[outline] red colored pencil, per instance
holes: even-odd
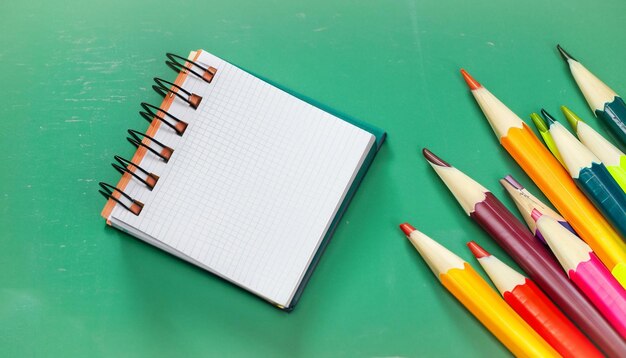
[[[600,357],[604,356],[597,349],[550,300],[533,282],[516,271],[482,248],[475,241],[469,241],[467,245],[505,300],[524,320],[561,355],[566,358],[583,357]]]
[[[547,248],[537,240],[533,236],[517,218],[487,189],[457,169],[453,167],[426,149],[423,150],[424,155],[433,168],[448,187],[468,215],[496,241],[546,294],[605,354],[614,357],[623,357],[626,350],[626,343],[606,320],[568,278]]]

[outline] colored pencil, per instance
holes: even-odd
[[[626,351],[626,342],[614,330],[595,308],[580,292],[567,277],[546,246],[540,243],[506,207],[487,189],[457,169],[451,166],[425,148],[423,153],[429,163],[458,201],[465,212],[495,240],[548,296],[605,354],[618,357]]]
[[[532,131],[523,121],[479,83],[462,69],[463,76],[476,100],[480,106],[499,139],[501,144],[551,202],[557,210],[572,226],[579,235],[586,241],[619,281],[626,287],[626,244],[617,233],[578,188],[564,168],[539,141]]]
[[[404,223],[399,226],[445,288],[483,324],[500,342],[516,356],[539,357],[559,357],[558,353],[511,309],[468,263],[426,235],[416,230],[411,224]]]
[[[595,347],[531,280],[525,277],[488,252],[475,242],[471,241],[466,244],[505,300],[513,309],[523,319],[563,357],[599,357],[603,356]]]
[[[577,115],[565,106],[561,106],[562,111],[578,137],[579,140],[601,160],[609,172],[625,193],[626,191],[626,155],[619,149],[592,128],[586,123],[581,120]]]
[[[510,175],[506,175],[500,182],[514,202],[521,214],[530,230],[541,242],[546,243],[540,231],[537,229],[535,221],[531,216],[532,210],[537,210],[556,219],[559,223],[569,230],[575,232],[569,223],[559,214],[538,199],[527,190]]]
[[[579,141],[547,112],[542,110],[542,114],[549,123],[549,129],[570,174],[578,186],[604,215],[617,231],[626,239],[626,194],[619,186],[599,159]]]
[[[537,225],[541,228],[550,247],[563,268],[570,278],[598,309],[622,337],[626,338],[626,291],[615,279],[592,251],[590,247],[576,236],[563,228],[552,218],[545,216],[540,216],[537,220]]]
[[[593,113],[605,123],[616,137],[626,146],[626,104],[621,97],[576,60],[559,45],[556,46],[562,57],[568,65],[573,76]]]
[[[561,157],[557,147],[549,132],[549,129],[547,125],[538,113],[533,113],[529,116],[535,125],[548,149],[561,164],[561,165],[565,165]]]

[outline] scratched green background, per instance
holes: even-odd
[[[2,123],[0,146],[0,357],[47,356],[334,356],[503,356],[508,352],[442,288],[396,227],[406,219],[472,263],[464,242],[474,239],[507,261],[507,257],[465,215],[418,154],[425,145],[490,188],[512,208],[496,179],[510,172],[529,186],[529,181],[498,144],[457,72],[462,65],[523,117],[543,106],[554,113],[564,103],[597,126],[553,46],[558,42],[621,93],[626,93],[623,44],[626,4],[623,0],[591,1],[487,1],[368,1],[362,0],[274,1],[157,1],[100,0],[94,1],[1,1],[0,6],[0,116]],[[159,100],[150,87],[153,76],[175,77],[163,63],[166,50],[183,54],[200,47],[340,110],[387,129],[389,137],[370,170],[294,313],[286,314],[208,274],[106,226],[98,214],[104,202],[97,192],[98,180],[114,182],[119,178],[109,164],[114,154],[129,156],[133,148],[124,140],[126,128],[144,129],[147,125],[137,114],[140,102]]]

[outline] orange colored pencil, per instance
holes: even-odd
[[[596,253],[601,260],[624,287],[626,287],[626,244],[619,235],[578,188],[568,173],[543,145],[528,126],[514,113],[478,82],[465,71],[460,70],[472,93],[499,139],[501,144],[552,203],[561,214]]]

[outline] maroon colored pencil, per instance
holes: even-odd
[[[529,276],[576,325],[607,355],[613,357],[623,357],[626,352],[626,343],[572,283],[546,247],[534,238],[532,234],[494,195],[481,185],[425,148],[423,154],[430,164],[458,201],[467,214],[497,242]]]

